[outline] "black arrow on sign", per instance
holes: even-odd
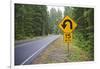
[[[67,26],[66,22],[69,22],[70,24],[70,29],[72,29],[72,24],[71,20],[68,19],[64,21],[62,25],[62,26],[65,30],[66,25]]]

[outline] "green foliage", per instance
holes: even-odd
[[[73,8],[71,7],[65,7],[64,16],[71,16],[69,17],[73,18]]]
[[[90,61],[91,60],[95,59],[93,58],[94,54],[94,43],[93,38],[91,39],[86,40],[84,36],[80,33],[79,32],[75,32],[73,36],[73,39],[74,45],[79,47],[88,53],[90,55],[89,59],[90,57]],[[87,38],[88,38],[88,37],[87,36]]]
[[[30,37],[31,38],[35,36],[47,35],[48,33],[48,16],[47,7],[43,5],[35,5],[21,4],[15,4],[15,38],[16,40],[25,39],[26,37]]]
[[[71,8],[73,7],[65,7],[64,15],[66,16],[67,15],[71,17],[72,19],[73,17],[73,21],[74,19],[77,24],[78,22],[78,27],[76,28],[74,33],[73,34],[73,38],[74,40],[73,41],[76,47],[77,46],[81,48],[87,52],[87,54],[88,52],[92,61],[94,59],[93,55],[94,57],[94,9],[92,8],[87,8],[75,7]]]
[[[49,32],[50,34],[54,33],[52,34],[56,34],[60,33],[58,26],[58,24],[62,18],[62,11],[60,9],[56,10],[55,8],[51,8],[49,15],[49,23],[48,21],[49,25]]]
[[[94,57],[94,9],[92,8],[74,8],[73,12],[74,14],[73,13],[74,17],[74,21],[75,19],[77,24],[78,22],[78,26],[76,31],[74,35],[75,40],[76,44],[75,45],[81,48],[87,52],[88,52],[91,57],[90,57],[92,61],[94,59],[93,55]]]

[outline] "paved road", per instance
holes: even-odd
[[[24,43],[18,44],[16,44],[15,53],[15,65],[20,65],[31,64],[32,62],[40,53],[41,52],[45,49],[48,45],[59,37],[59,35],[51,35],[42,39],[37,40]]]

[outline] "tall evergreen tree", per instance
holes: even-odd
[[[24,39],[28,37],[29,38],[37,36],[47,35],[48,33],[48,18],[47,7],[44,5],[35,5],[21,4],[15,4],[15,39]]]

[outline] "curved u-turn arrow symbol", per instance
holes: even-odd
[[[72,24],[71,20],[68,19],[64,21],[62,25],[62,26],[65,30],[66,25],[67,26],[66,22],[69,22],[70,24],[70,29],[72,29]]]

